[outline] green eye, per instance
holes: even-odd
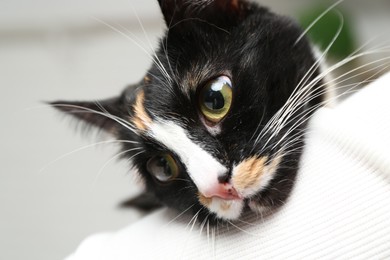
[[[229,78],[225,76],[221,76],[208,82],[201,90],[199,96],[199,107],[201,112],[207,120],[212,122],[217,123],[225,117],[229,111],[232,101],[232,86],[231,82]]]
[[[169,181],[177,177],[179,173],[179,169],[177,164],[174,158],[169,154],[163,154],[161,155],[155,156],[149,159],[146,166],[149,173],[157,180],[164,183]]]

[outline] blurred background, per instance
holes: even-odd
[[[165,28],[156,1],[126,0],[33,0],[0,0],[0,111],[1,115],[0,186],[0,259],[61,259],[70,254],[85,237],[96,232],[117,230],[141,218],[143,213],[128,209],[119,209],[118,204],[141,191],[126,164],[111,158],[119,151],[114,145],[103,144],[83,149],[80,148],[108,138],[99,136],[79,133],[73,123],[41,102],[61,99],[78,100],[93,100],[117,95],[127,84],[140,80],[151,62],[148,55]],[[365,46],[364,50],[389,45],[390,0],[346,0],[336,8],[344,15],[345,28],[340,35],[340,41],[330,53],[330,63],[338,61],[369,40],[374,40]],[[292,15],[305,26],[336,1],[285,0],[258,0],[278,13]],[[339,23],[338,16],[331,12],[311,35],[318,45],[323,46],[323,41],[329,41],[327,32],[336,33]],[[386,71],[386,67],[371,66],[372,70],[354,80],[361,80],[371,76],[375,77]],[[351,65],[355,67],[386,56],[381,54],[364,56]]]

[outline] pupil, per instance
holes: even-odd
[[[219,110],[223,108],[225,104],[224,98],[221,92],[222,91],[215,91],[211,89],[205,93],[204,99],[204,103],[206,107],[212,110]]]
[[[171,174],[171,170],[169,166],[169,164],[167,160],[165,158],[161,157],[159,161],[158,166],[160,170],[159,170],[161,174],[161,175],[170,176]]]

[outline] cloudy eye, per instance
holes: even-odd
[[[179,173],[179,169],[177,164],[174,158],[169,154],[164,154],[156,156],[155,156],[149,159],[146,166],[148,171],[154,178],[160,182],[164,183],[169,181],[172,180],[177,177]]]
[[[210,81],[205,85],[203,87],[199,93],[199,107],[201,112],[205,118],[213,123],[217,123],[225,117],[229,111],[232,101],[232,86],[231,82],[229,78],[225,76],[221,76]]]

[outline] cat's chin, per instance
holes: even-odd
[[[236,199],[228,200],[217,197],[214,197],[209,199],[207,207],[212,213],[216,214],[217,217],[221,219],[228,220],[234,220],[239,218],[244,208],[245,204],[243,199]]]

